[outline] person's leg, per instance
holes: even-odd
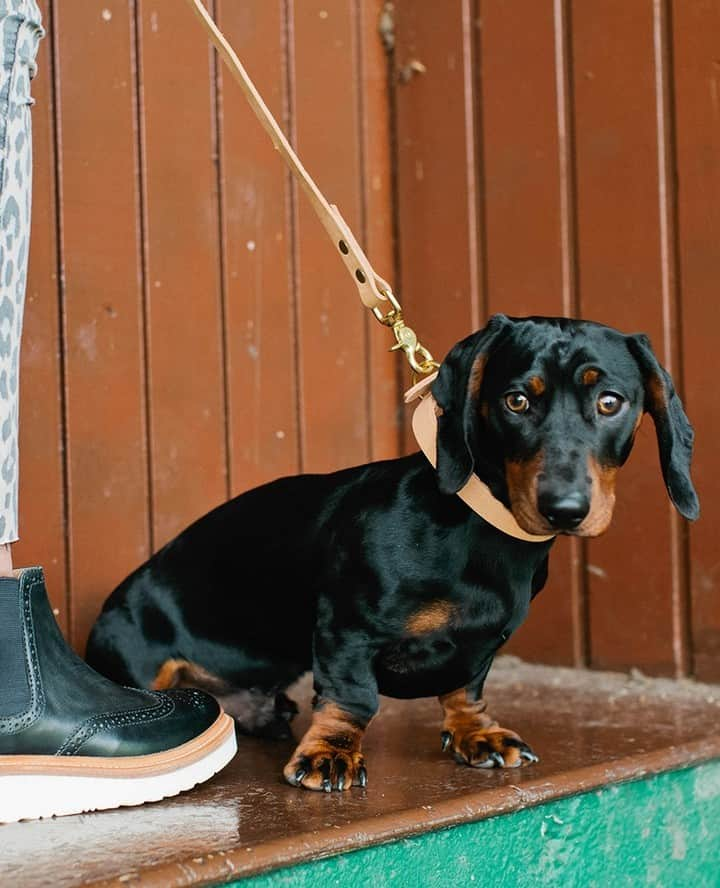
[[[0,0],[0,39],[2,43],[2,69],[0,73],[0,473],[0,576],[12,576],[11,543],[18,539],[18,383],[19,355],[28,264],[32,183],[31,93],[30,82],[36,71],[36,53],[43,34],[37,0]]]
[[[13,576],[13,566],[11,545],[9,543],[0,544],[0,577],[9,577]]]
[[[10,544],[17,539],[18,360],[28,257],[31,176],[30,81],[42,28],[36,0],[0,0],[0,353],[0,823],[142,803],[178,793],[210,778],[232,758],[236,748],[233,722],[211,697],[195,690],[152,692],[120,687],[100,676],[75,655],[65,642],[51,611],[41,568],[13,571]]]

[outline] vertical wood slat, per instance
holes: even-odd
[[[681,294],[679,290],[677,230],[676,158],[675,150],[676,136],[672,94],[671,27],[667,0],[653,0],[653,22],[658,169],[658,200],[663,324],[664,332],[663,352],[667,368],[674,375],[679,391],[683,389],[681,350]],[[674,671],[677,676],[687,676],[692,668],[692,656],[690,650],[690,627],[688,567],[687,524],[675,509],[670,508],[670,534],[671,540],[670,563],[671,605]]]
[[[376,271],[397,290],[399,285],[395,279],[393,240],[393,190],[391,160],[391,139],[389,106],[388,59],[378,31],[385,0],[354,0],[358,50],[357,80],[359,84],[360,124],[359,143],[362,168],[362,237],[366,252]],[[401,430],[401,415],[398,407],[403,356],[389,351],[395,340],[388,330],[379,326],[369,313],[365,313],[368,370],[367,379],[370,459],[392,458],[397,455]]]
[[[663,236],[658,197],[661,155],[658,143],[665,135],[658,131],[655,26],[652,4],[629,4],[616,0],[592,4],[572,4],[578,199],[578,232],[581,308],[583,315],[630,332],[648,332],[661,362],[672,365],[674,329],[668,327],[668,312],[662,298],[667,289]],[[589,583],[592,664],[600,667],[621,668],[633,665],[658,674],[673,674],[679,669],[674,600],[681,592],[673,588],[675,527],[657,462],[656,446],[650,422],[644,422],[632,458],[618,478],[618,502],[609,534],[589,545]],[[632,76],[628,76],[628,59],[632,59]]]
[[[509,4],[495,0],[481,2],[480,48],[478,55],[481,89],[479,98],[482,107],[483,207],[486,251],[485,260],[488,313],[501,312],[518,316],[537,314],[554,316],[574,314],[574,294],[566,272],[574,263],[567,211],[567,187],[558,122],[564,97],[558,89],[558,79],[565,80],[566,71],[556,71],[556,60],[562,65],[564,21],[555,21],[558,5],[551,0],[526,0]],[[566,539],[558,541],[553,550],[549,582],[532,607],[527,622],[512,640],[510,651],[531,659],[566,664],[581,663],[586,642],[581,621],[574,618],[584,607],[579,544]]]
[[[299,449],[297,415],[296,334],[293,309],[292,212],[289,174],[224,65],[219,68],[221,136],[221,167],[229,407],[229,437],[232,494],[299,469]],[[285,2],[258,0],[241,4],[218,0],[218,22],[237,51],[277,120],[287,128],[288,116]]]
[[[563,264],[561,236],[561,196],[555,60],[555,32],[552,0],[517,2],[509,6],[500,0],[486,0],[482,4],[480,65],[483,124],[484,190],[482,197],[484,205],[488,311],[522,315],[539,314],[562,315],[567,307],[563,303]],[[526,25],[518,30],[518,20]]]
[[[224,500],[227,494],[222,318],[214,106],[214,71],[210,48],[194,17],[173,0],[139,0],[138,13],[145,269],[150,419],[153,548],[158,548],[198,516]]]
[[[367,460],[369,452],[367,402],[365,396],[365,314],[339,257],[332,257],[325,233],[306,200],[300,196],[297,207],[298,292],[298,328],[301,364],[301,429],[304,471],[326,471]],[[293,6],[293,67],[295,127],[299,155],[331,203],[335,203],[352,229],[359,230],[361,207],[361,161],[358,140],[356,61],[358,50],[350,0],[329,4],[320,0],[306,0]]]
[[[682,331],[685,404],[696,431],[694,476],[701,502],[701,518],[690,530],[690,575],[692,598],[692,637],[694,649],[694,672],[700,680],[720,682],[720,572],[717,551],[718,529],[720,522],[720,496],[717,467],[717,442],[720,435],[720,403],[716,387],[720,309],[716,287],[720,278],[720,202],[720,65],[717,42],[720,31],[720,6],[716,3],[687,2],[672,2],[672,43],[677,143],[678,208],[678,240],[682,295]]]
[[[20,382],[21,412],[19,449],[20,459],[20,542],[12,548],[15,564],[22,566],[40,563],[44,567],[51,601],[63,633],[69,631],[66,571],[65,494],[63,463],[63,424],[59,318],[58,311],[58,261],[55,141],[53,80],[52,23],[50,6],[45,2],[42,11],[47,37],[41,44],[38,56],[38,73],[31,86],[36,103],[32,111],[33,143],[33,201],[29,267],[21,355]]]
[[[89,11],[84,5],[60,4],[55,5],[59,72],[58,116],[60,128],[62,218],[61,222],[65,296],[63,308],[68,455],[71,611],[71,637],[80,650],[101,602],[116,582],[148,555],[147,483],[144,416],[141,265],[139,248],[133,26],[133,7],[120,0],[109,0]]]
[[[479,249],[474,109],[476,105],[473,65],[474,5],[467,0],[452,0],[444,5],[441,15],[431,0],[421,0],[396,6],[397,197],[400,220],[400,260],[401,300],[410,323],[437,359],[441,359],[453,344],[478,327],[485,314],[480,287],[481,259]],[[408,437],[409,450],[416,449],[415,442]]]

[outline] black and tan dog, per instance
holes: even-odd
[[[286,734],[295,705],[282,693],[304,670],[313,669],[316,698],[312,723],[283,772],[291,784],[329,791],[367,782],[360,742],[378,706],[378,693],[410,698],[439,695],[445,713],[442,740],[458,759],[476,767],[514,767],[537,758],[516,733],[500,726],[485,712],[482,688],[495,653],[525,618],[531,600],[545,584],[551,541],[523,541],[494,528],[455,495],[474,472],[512,512],[521,528],[532,534],[599,535],[613,516],[615,473],[628,457],[644,411],[650,413],[656,425],[662,470],[670,497],[683,516],[697,518],[698,504],[689,473],[693,434],[669,375],[661,368],[645,335],[628,336],[592,322],[542,318],[512,319],[498,315],[481,331],[456,344],[444,361],[432,389],[438,405],[437,471],[421,453],[325,475],[288,477],[238,496],[194,523],[125,580],[106,602],[89,641],[88,662],[118,682],[149,687],[200,686],[215,694],[247,733]]]

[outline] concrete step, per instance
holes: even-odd
[[[368,733],[365,748],[369,777],[368,788],[324,795],[291,788],[282,782],[281,771],[293,745],[241,738],[236,760],[213,781],[184,796],[140,808],[0,827],[0,884],[23,886],[189,886],[239,883],[250,887],[314,885],[435,886],[479,883],[488,886],[596,885],[720,886],[720,687],[631,676],[529,665],[506,656],[497,661],[487,685],[488,707],[502,725],[516,730],[540,756],[539,764],[513,770],[478,770],[459,765],[440,751],[440,708],[436,700],[386,701]],[[295,733],[307,725],[310,691],[307,680],[293,694],[303,705]]]

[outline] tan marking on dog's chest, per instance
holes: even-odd
[[[405,628],[408,633],[414,635],[420,635],[439,630],[448,625],[456,610],[455,605],[445,600],[436,600],[424,606],[410,616],[406,623]]]

